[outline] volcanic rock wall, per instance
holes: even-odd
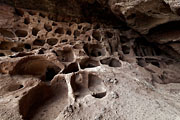
[[[38,3],[17,0],[9,4],[14,5],[16,8],[12,7],[2,4],[0,7],[0,87],[0,118],[7,120],[37,119],[44,120],[60,120],[64,119],[73,120],[80,119],[85,120],[118,119],[126,119],[130,120],[135,119],[150,119],[160,119],[158,120],[171,119],[176,120],[180,118],[179,93],[180,72],[179,55],[180,51],[179,42],[179,28],[177,27],[179,18],[177,13],[178,6],[175,8],[171,1],[150,0],[145,2],[141,1],[90,1],[72,1],[72,5],[67,3],[71,1],[64,2],[50,1],[38,1]],[[26,5],[27,9],[17,8]],[[85,11],[85,7],[94,9]],[[157,16],[152,14],[156,12],[160,12]],[[148,12],[150,9],[156,10],[153,12]],[[119,19],[114,16],[112,12],[119,17]],[[56,12],[54,8],[59,8]],[[98,12],[95,13],[94,8]],[[8,1],[1,1],[7,3]]]

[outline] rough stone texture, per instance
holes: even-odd
[[[110,6],[112,10],[115,14],[120,17],[123,16],[123,17],[130,26],[134,29],[143,34],[147,34],[150,29],[155,27],[158,25],[166,23],[171,21],[175,21],[180,19],[177,12],[175,12],[178,7],[177,4],[171,1],[157,0],[126,0],[122,1],[114,0],[110,0],[109,3]]]
[[[11,26],[14,20],[14,14],[13,13],[14,9],[11,9],[13,8],[6,5],[1,5],[0,12],[1,10],[0,15],[1,13],[0,20],[0,28],[9,28],[13,27]],[[8,11],[10,12],[7,12]]]
[[[32,0],[30,1],[26,0],[22,0],[10,1],[0,0],[0,2],[7,3],[16,7],[20,7],[29,9],[45,11],[52,13],[54,13],[57,17],[57,15],[83,18],[84,17],[91,16],[92,14],[96,14],[95,11],[97,12],[99,11],[89,9],[90,7],[94,8],[98,7],[98,9],[105,9],[109,8],[117,17],[126,21],[130,27],[143,34],[147,34],[150,29],[155,27],[158,25],[166,23],[172,21],[176,21],[180,19],[179,14],[180,16],[180,2],[177,0],[62,0],[58,1],[54,0],[38,0],[40,1]],[[51,15],[50,17],[56,17]],[[57,18],[53,18],[58,20],[60,20]]]
[[[101,15],[91,14],[91,21],[82,22],[81,18],[85,14],[78,14],[78,8],[67,20],[67,16],[55,16],[62,19],[58,21],[51,18],[49,13],[38,11],[19,8],[15,8],[4,5],[0,5],[0,88],[0,119],[7,120],[76,120],[132,120],[136,119],[141,120],[180,120],[180,103],[179,105],[180,91],[180,71],[178,33],[179,31],[177,25],[178,21],[158,26],[157,25],[173,20],[179,20],[178,16],[174,12],[179,7],[175,8],[172,1],[165,1],[171,6],[169,7],[163,2],[159,0],[136,1],[104,1],[98,0],[98,2],[106,8],[108,4],[116,15],[124,19],[130,27],[134,28],[136,32],[114,17],[109,18],[109,10],[102,10],[108,12]],[[151,13],[147,15],[152,15],[154,20],[142,17],[153,7],[154,12],[161,11],[157,16]],[[36,7],[42,3],[41,7],[47,6],[46,8],[51,9],[49,1],[42,1],[31,7]],[[15,2],[18,6],[26,4],[32,6],[33,0],[28,4],[19,0]],[[127,20],[128,15],[132,14],[135,13],[135,18],[130,17],[131,21]],[[132,19],[139,20],[135,27],[130,24],[134,22]],[[139,21],[143,22],[146,20],[147,25],[138,23]],[[89,4],[93,4],[97,1],[88,1]],[[141,35],[137,32],[146,33],[148,35]],[[67,8],[65,3],[61,6]],[[119,7],[123,3],[124,8]],[[142,10],[143,5],[146,9]],[[76,0],[72,2],[78,3]],[[135,12],[134,8],[138,9]],[[142,30],[147,32],[140,32]],[[74,18],[77,20],[75,23]],[[77,14],[77,16],[71,16]]]
[[[152,42],[157,42],[161,44],[173,41],[178,41],[180,37],[179,36],[179,28],[173,28],[179,25],[180,16],[179,18],[180,12],[180,2],[177,0],[62,0],[58,1],[54,0],[38,0],[40,1],[32,0],[30,1],[26,0],[22,0],[10,1],[0,0],[3,3],[7,3],[16,7],[27,8],[29,9],[45,11],[51,13],[47,16],[51,19],[57,21],[72,21],[80,23],[81,22],[89,22],[91,23],[98,20],[102,20],[109,19],[108,21],[112,21],[111,24],[116,22],[115,27],[120,25],[117,18],[127,23],[129,27],[133,28],[136,31],[142,34],[146,35],[148,34],[147,39]],[[114,15],[118,16],[116,19]],[[162,34],[161,36],[158,34]]]
[[[120,18],[125,20],[130,27],[142,34],[144,34],[148,41],[166,45],[166,47],[160,47],[165,51],[167,51],[172,54],[179,54],[179,50],[178,50],[180,46],[179,44],[180,36],[179,37],[180,30],[178,26],[179,26],[179,21],[180,17],[179,16],[180,2],[177,0],[126,0],[122,1],[114,0],[109,0],[109,5],[112,11]]]
[[[179,26],[179,21],[180,17],[179,16],[180,2],[176,0],[126,0],[122,1],[114,0],[109,0],[109,2],[108,3],[113,13],[121,19],[127,22],[128,25],[136,31],[145,36],[148,41],[157,43],[162,44],[166,44],[166,47],[160,47],[164,50],[169,52],[170,53],[176,54],[178,53],[179,43],[178,43],[180,38],[179,34],[180,30],[178,26]],[[172,48],[169,51],[168,48]],[[177,43],[172,43],[175,42]],[[171,45],[174,44],[176,45]]]

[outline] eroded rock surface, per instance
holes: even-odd
[[[175,5],[177,5],[173,0],[173,2],[161,0],[145,0],[147,1],[141,0],[131,0],[117,1],[119,0],[113,1],[113,0],[109,2],[109,3],[111,7],[112,11],[120,17],[123,16],[123,17],[127,22],[130,26],[139,32],[143,34],[147,34],[150,29],[155,27],[158,25],[163,24],[168,22],[173,21],[179,20],[179,16],[178,16],[177,12],[175,12]],[[175,4],[173,5],[172,3],[173,3]],[[180,6],[176,6],[177,7],[179,7]]]
[[[153,0],[144,2],[139,0],[139,2],[135,1],[117,1],[109,2],[98,1],[105,6],[109,4],[113,12],[118,16],[126,16],[125,19],[130,19],[127,22],[131,27],[138,31],[136,32],[128,27],[121,21],[113,24],[109,19],[99,20],[97,16],[91,21],[82,22],[78,17],[76,23],[74,19],[65,20],[66,16],[61,20],[52,20],[48,13],[40,11],[21,9],[23,8],[15,8],[4,5],[0,6],[2,17],[0,15],[0,112],[0,118],[4,120],[60,120],[101,120],[105,119],[110,120],[125,120],[123,119],[131,120],[135,119],[160,120],[176,120],[180,119],[180,107],[179,102],[180,94],[180,71],[179,54],[180,52],[178,40],[178,28],[174,22],[156,26],[160,24],[179,19],[176,13],[178,7],[170,1]],[[137,22],[134,27],[131,26],[132,19],[147,20],[145,25]],[[162,12],[156,16],[152,11],[147,15],[146,13],[153,7]],[[121,3],[123,3],[123,12],[116,9],[120,10]],[[148,16],[152,14],[155,24]],[[93,4],[97,1],[88,1],[88,3]],[[142,35],[137,32],[147,33],[146,35]],[[114,25],[119,23],[119,27]],[[168,3],[170,6],[167,10]],[[127,7],[131,4],[131,8]],[[140,32],[142,30],[147,32]]]

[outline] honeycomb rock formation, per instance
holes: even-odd
[[[114,13],[121,19],[122,19],[127,22],[128,25],[135,30],[142,34],[144,34],[147,39],[151,42],[156,42],[160,44],[167,44],[167,46],[173,49],[177,52],[177,48],[174,49],[174,45],[168,44],[174,42],[178,42],[180,37],[179,34],[180,29],[176,26],[179,26],[179,22],[180,18],[179,16],[180,2],[177,0],[145,0],[147,1],[141,0],[125,0],[121,1],[115,0],[109,0],[109,5],[113,13]],[[178,46],[179,48],[179,45],[175,46],[177,47]]]
[[[82,21],[79,13],[76,17],[72,16],[67,20],[67,16],[57,16],[63,19],[57,21],[50,17],[51,14],[44,11],[39,11],[12,7],[2,4],[0,7],[0,97],[0,119],[7,120],[106,120],[131,120],[135,119],[142,120],[146,119],[149,120],[176,120],[180,119],[180,107],[179,103],[180,91],[180,64],[179,59],[180,52],[178,38],[178,28],[174,22],[156,26],[166,22],[158,22],[151,26],[135,26],[139,29],[134,30],[129,27],[123,22],[113,17],[114,23],[108,19],[102,20],[96,16],[90,21]],[[169,15],[167,22],[173,20],[178,20],[177,14],[165,10]],[[177,11],[178,7],[170,1],[166,1],[172,11]],[[138,34],[143,27],[150,31],[145,35]],[[161,2],[152,0],[151,2],[164,8],[165,2],[161,6]],[[99,0],[98,3],[102,4],[106,7],[107,3]],[[87,0],[88,3],[92,4],[96,1]],[[19,0],[16,5],[24,5]],[[116,2],[109,1],[108,4],[112,5]],[[41,5],[50,5],[50,1]],[[36,7],[44,1],[39,1]],[[166,25],[170,27],[172,29],[166,29]],[[142,10],[139,7],[136,12]],[[46,6],[46,8],[55,8]],[[75,17],[77,21],[73,21]],[[119,26],[115,26],[118,22]],[[38,9],[43,10],[43,8]]]

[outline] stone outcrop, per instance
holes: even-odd
[[[115,14],[121,19],[122,19],[127,22],[128,25],[136,31],[145,36],[148,41],[153,42],[160,44],[166,44],[166,47],[160,47],[165,51],[167,51],[173,54],[178,54],[178,49],[180,46],[178,42],[180,37],[179,34],[180,30],[178,26],[179,26],[179,21],[180,17],[178,12],[180,7],[180,3],[179,1],[165,0],[145,0],[147,1],[141,0],[127,0],[121,1],[115,0],[117,1],[111,0],[113,1],[109,1],[109,5],[114,14]],[[168,48],[171,48],[171,51],[168,50]]]
[[[168,1],[160,0],[145,0],[147,1],[141,0],[128,0],[120,1],[116,0],[116,1],[113,0],[108,2],[112,10],[115,14],[121,18],[121,17],[134,29],[142,34],[146,34],[150,31],[149,30],[159,25],[172,21],[176,21],[180,19],[180,18],[177,12],[178,6],[178,2],[175,3],[167,0]]]
[[[179,31],[180,31],[178,27],[180,18],[179,15],[180,4],[178,0],[174,1],[174,0],[129,0],[88,0],[66,1],[46,0],[34,1],[36,0],[28,1],[23,1],[19,0],[13,1],[5,1],[1,0],[1,2],[9,4],[18,7],[26,8],[30,9],[35,10],[45,11],[49,13],[48,18],[52,20],[59,21],[65,21],[67,22],[72,21],[80,23],[83,22],[89,22],[91,23],[97,21],[104,21],[104,23],[108,23],[112,24],[118,28],[123,26],[125,29],[125,23],[134,30],[143,35],[151,42],[155,42],[160,44],[164,44],[179,41],[180,36],[179,35]],[[173,48],[173,51],[178,52],[176,47],[174,50],[174,45],[168,44],[167,47]],[[124,25],[122,25],[122,21],[125,21]],[[179,47],[179,43],[175,45]],[[8,21],[10,21],[9,19],[8,17]],[[43,15],[43,13],[40,14]],[[11,17],[11,15],[8,16]]]
[[[180,107],[179,102],[180,84],[180,67],[179,60],[180,56],[179,37],[179,29],[178,2],[157,0],[136,1],[98,0],[71,1],[72,4],[68,4],[69,1],[41,0],[36,2],[33,0],[29,2],[17,0],[13,2],[0,0],[1,2],[10,4],[11,6],[0,4],[0,119],[7,120],[39,120],[83,120],[124,119],[131,120],[135,119],[144,120],[152,120],[156,119],[160,120],[169,119],[176,120],[180,119]],[[21,8],[24,7],[29,9]]]

